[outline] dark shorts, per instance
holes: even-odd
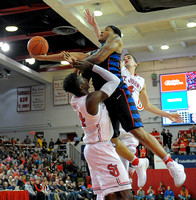
[[[143,125],[141,121],[141,119],[134,101],[128,89],[121,89],[117,88],[117,90],[107,99],[103,102],[105,103],[110,116],[114,131],[114,133],[113,138],[114,138],[118,137],[120,133],[119,130],[119,122],[120,122],[124,130],[128,132],[136,128],[143,127]]]

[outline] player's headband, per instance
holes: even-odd
[[[113,29],[111,30],[115,31],[113,32],[119,35],[121,38],[121,33],[120,29],[119,29],[116,27],[112,25],[108,26],[109,27]]]

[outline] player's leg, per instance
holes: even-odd
[[[99,142],[95,144],[88,145],[84,148],[87,149],[84,151],[86,159],[87,160],[90,172],[92,175],[92,182],[93,190],[95,194],[100,194],[100,189],[103,196],[104,196],[126,190],[130,190],[131,186],[128,175],[119,157],[111,143],[107,142]],[[95,185],[95,180],[99,182],[99,183]],[[130,195],[127,199],[128,200],[130,199]]]
[[[118,99],[118,93],[114,94],[116,95],[113,95],[105,101],[106,106],[110,116],[114,131],[114,134],[112,139],[111,140],[114,145],[115,143],[115,148],[119,156],[120,156],[128,160],[132,165],[137,167],[136,170],[138,177],[138,187],[142,187],[145,185],[147,177],[146,174],[146,169],[148,168],[149,164],[149,163],[148,159],[138,159],[128,148],[128,147],[121,142],[118,137],[120,132],[119,131],[119,121],[118,116],[119,118],[118,108],[118,104],[116,103],[116,99]]]
[[[184,169],[183,165],[181,165],[175,162],[171,159],[170,155],[165,152],[163,148],[160,144],[156,139],[156,138],[151,135],[145,131],[144,131],[143,127],[138,111],[132,98],[129,91],[125,88],[125,90],[122,90],[120,95],[116,102],[118,106],[119,119],[122,126],[125,131],[129,131],[138,139],[148,148],[155,154],[161,158],[165,163],[171,175],[174,179],[175,185],[178,187],[183,184],[186,178],[186,174],[184,173]]]
[[[167,154],[156,138],[147,132],[141,127],[139,128],[137,128],[130,131],[135,137],[143,143],[144,143],[145,146],[149,149],[155,154],[161,158],[161,159],[165,158],[165,157]]]
[[[143,187],[145,185],[147,178],[147,176],[146,171],[149,165],[149,162],[147,158],[140,159],[131,153],[127,146],[125,146],[123,142],[122,142],[117,138],[112,138],[111,142],[115,144],[116,153],[117,151],[118,155],[130,161],[131,164],[136,171],[136,172],[138,176],[138,183],[137,181],[138,187]]]
[[[175,184],[177,187],[181,186],[184,182],[186,178],[186,174],[185,174],[183,165],[181,165],[175,162],[170,156],[170,155],[165,152],[163,148],[157,140],[157,139],[147,132],[142,128],[138,128],[130,131],[134,136],[142,142],[148,148],[155,154],[161,158],[166,165],[171,175],[174,179]]]

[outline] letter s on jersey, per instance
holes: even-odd
[[[109,164],[107,168],[109,169],[111,175],[115,176],[116,177],[120,176],[119,175],[119,171],[117,167],[117,165],[115,165]]]

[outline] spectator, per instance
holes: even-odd
[[[69,184],[69,181],[66,181],[66,187],[69,193],[71,193],[71,195],[72,195],[74,200],[77,200],[79,198],[79,194],[78,191],[76,191],[75,192],[74,187],[72,187],[72,184]],[[61,183],[62,185],[62,180]]]
[[[187,138],[185,138],[189,141],[187,142],[191,142],[191,133],[188,133],[187,136]]]
[[[1,178],[0,180],[0,191],[3,190],[4,190],[3,180]]]
[[[161,133],[161,134],[163,138],[163,146],[169,145],[168,144],[168,136],[166,132],[165,133],[165,129],[163,129]]]
[[[191,130],[196,130],[195,124],[192,124],[192,127],[188,129]]]
[[[190,154],[196,154],[196,143],[194,139],[192,138],[190,143],[189,144],[190,150]]]
[[[182,143],[181,142],[182,139],[184,142],[184,138],[185,139],[183,134],[179,134],[178,140],[178,144]]]
[[[66,187],[64,186],[64,182],[63,181],[59,181],[59,179],[56,179],[56,183],[58,194],[61,200],[62,199],[67,199],[72,198],[72,195],[74,195],[69,192],[68,191]]]
[[[57,191],[57,186],[54,186],[52,181],[49,181],[49,187],[50,191],[49,196],[51,200],[55,199],[56,200],[56,199],[59,200],[60,200],[60,198]]]
[[[40,186],[40,180],[38,179],[37,178],[36,183],[34,186],[36,191],[37,191],[37,195],[36,196],[38,200],[45,200],[45,194],[43,193],[43,189],[41,184]]]
[[[180,151],[179,149],[179,154],[186,154],[186,145],[187,145],[182,139],[180,145],[179,143]]]
[[[24,141],[24,144],[31,144],[31,141],[28,135],[27,135]]]
[[[55,143],[55,145],[61,145],[63,143],[59,140],[61,139],[59,137]]]
[[[146,156],[146,150],[144,146],[142,146],[142,149],[140,151],[140,158],[145,158]]]
[[[33,189],[32,184],[31,186],[30,181],[28,178],[25,184],[25,191],[26,189],[29,193],[29,196],[30,200],[35,200],[36,194],[36,193]]]
[[[146,199],[147,198],[149,200],[155,200],[155,191],[151,185],[147,191]]]
[[[10,183],[8,189],[11,190],[15,190],[16,186],[14,179],[11,184]]]
[[[174,193],[171,189],[170,186],[168,186],[166,191],[165,192],[165,200],[174,200]]]
[[[36,147],[38,145],[37,138],[35,134],[34,136],[33,143]]]
[[[137,195],[133,196],[136,198],[134,199],[141,200],[141,199],[144,200],[145,198],[145,194],[144,190],[142,190],[141,186],[137,192]]]
[[[152,133],[158,132],[157,131],[154,127]]]
[[[6,182],[3,182],[4,190],[9,190],[9,186],[8,182],[4,181]]]
[[[79,141],[81,141],[81,139],[82,138],[78,137],[77,133],[76,136],[74,138],[74,142]]]
[[[19,176],[19,178],[16,185],[19,186],[20,190],[23,190],[24,188],[23,176]]]
[[[47,148],[47,143],[44,138],[42,144],[44,148]]]
[[[162,183],[161,181],[158,189],[158,200],[163,200],[164,198],[165,188]]]
[[[172,146],[173,152],[174,155],[178,155],[179,153],[179,147],[180,147],[177,141],[177,140],[176,138]]]
[[[180,190],[180,194],[178,195],[181,200],[186,200],[190,199],[191,195],[190,197],[188,190],[184,187],[186,186],[183,186],[181,192]]]
[[[42,142],[42,138],[40,137],[36,137],[38,138],[37,141],[40,147],[44,146],[43,145]]]
[[[79,182],[78,185],[79,189],[79,193],[81,196],[91,200],[93,198],[93,194],[89,192],[84,184],[84,182]]]
[[[51,139],[49,145],[49,147],[53,149],[54,147],[54,142],[52,138]]]
[[[172,138],[173,137],[172,133],[168,130],[167,129],[168,142],[168,147],[171,151]]]
[[[72,158],[68,158],[68,162],[67,160],[66,162],[68,166],[72,164],[73,164],[73,163],[71,159]]]
[[[54,152],[52,151],[54,150],[52,146],[49,146],[48,150],[46,151],[50,152]]]

